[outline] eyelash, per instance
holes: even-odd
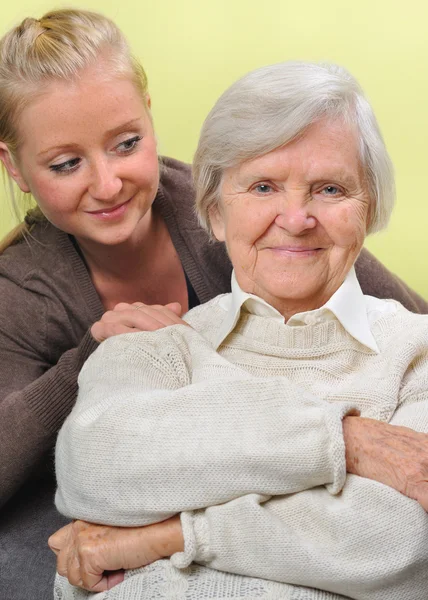
[[[341,187],[332,184],[328,184],[323,186],[323,187],[314,193],[319,193],[323,195],[328,198],[337,198],[345,195],[344,191]],[[258,185],[253,186],[252,191],[254,191],[260,195],[270,195],[268,194],[274,190],[273,186],[267,183],[262,183],[256,184]],[[330,188],[336,190],[336,192],[332,194],[326,193],[326,190]],[[264,192],[259,189],[261,188],[268,188]]]
[[[77,168],[82,159],[79,158],[74,158],[59,164],[54,164],[49,166],[49,168],[52,172],[65,175],[74,172]],[[131,154],[135,150],[142,138],[142,137],[137,135],[122,142],[115,147],[116,150],[118,150],[120,155],[125,156]],[[127,144],[132,144],[131,147],[119,151],[120,147]]]
[[[74,158],[76,159],[71,159],[62,163],[50,165],[49,169],[54,172],[60,174],[69,173],[75,170],[80,162],[81,158]]]
[[[117,145],[116,148],[117,150],[120,146],[124,146],[126,144],[131,144],[133,145],[129,148],[128,148],[121,152],[121,154],[129,154],[135,150],[142,138],[142,137],[137,135],[124,141]]]
[[[259,183],[252,188],[253,191],[255,191],[261,195],[267,195],[273,188],[270,184],[261,182],[263,183]],[[259,188],[263,188],[261,187],[268,188],[269,188],[269,191],[262,192]]]
[[[320,191],[321,193],[325,192],[328,188],[332,188],[338,191],[335,192],[337,193],[331,194],[325,194],[326,196],[334,198],[335,197],[344,195],[344,191],[339,186],[331,184],[330,184],[323,186]]]

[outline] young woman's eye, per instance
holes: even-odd
[[[51,171],[59,173],[67,173],[71,172],[75,170],[79,164],[81,159],[79,158],[75,158],[63,162],[61,163],[50,165],[49,168]]]
[[[253,189],[258,193],[262,195],[270,193],[273,189],[269,184],[265,183],[261,183],[261,184],[256,185]]]
[[[142,138],[139,136],[135,136],[131,138],[120,143],[116,148],[121,154],[127,154],[131,152],[135,149]]]

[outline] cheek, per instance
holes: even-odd
[[[140,189],[154,191],[156,194],[159,184],[159,166],[156,153],[149,156],[136,157],[134,161],[130,162],[128,166],[128,178],[133,181]]]
[[[56,179],[40,178],[30,182],[31,191],[38,205],[49,220],[52,217],[53,224],[59,224],[62,217],[66,216],[70,213],[74,212],[80,201],[79,184],[76,176],[66,176]]]
[[[247,247],[256,244],[258,240],[264,236],[273,223],[276,215],[275,211],[270,208],[268,203],[260,204],[253,201],[247,201],[242,198],[238,198],[229,204],[225,210],[226,238],[231,241],[238,241]]]
[[[363,244],[366,233],[366,210],[358,207],[343,204],[330,207],[324,211],[319,220],[321,224],[333,242],[339,246],[346,247],[350,247]]]

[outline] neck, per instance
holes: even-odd
[[[302,302],[301,300],[294,302],[290,302],[284,303],[280,301],[273,302],[269,302],[272,306],[278,310],[284,317],[285,324],[290,318],[296,314],[307,312],[320,308],[328,301],[331,296],[329,296],[324,299],[319,297],[315,299],[306,299]]]
[[[325,290],[324,293],[318,293],[313,296],[310,296],[303,299],[301,298],[288,298],[285,300],[281,298],[270,296],[265,294],[250,292],[260,297],[277,310],[284,318],[284,322],[287,322],[295,314],[307,312],[318,309],[325,305],[338,288],[335,289]]]

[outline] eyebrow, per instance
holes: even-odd
[[[131,120],[109,130],[105,134],[106,138],[114,136],[118,134],[131,128],[141,121],[141,116]],[[51,152],[56,151],[63,150],[61,151],[75,149],[77,145],[68,143],[66,144],[60,144],[49,148],[38,153],[37,158]]]

